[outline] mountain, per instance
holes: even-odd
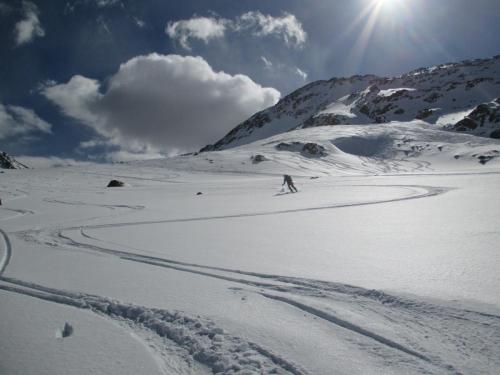
[[[231,130],[228,134],[214,144],[206,146],[200,151],[215,151],[246,144],[291,130],[326,125],[339,125],[385,123],[393,121],[406,122],[417,119],[435,125],[439,128],[496,138],[500,136],[500,116],[498,110],[500,99],[500,55],[491,58],[471,60],[418,69],[397,77],[390,78],[371,75],[357,75],[347,78],[335,78],[313,82],[284,97],[274,106],[257,113]]]
[[[27,166],[19,162],[12,157],[7,154],[8,153],[2,152],[0,150],[0,169],[24,169],[28,168]]]

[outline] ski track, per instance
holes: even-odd
[[[210,368],[214,373],[223,374],[248,373],[271,374],[283,374],[306,375],[306,371],[294,363],[287,360],[257,344],[229,334],[222,329],[215,326],[210,320],[199,317],[191,317],[180,312],[121,303],[107,298],[89,294],[68,292],[18,280],[12,278],[0,277],[0,280],[10,285],[0,285],[0,289],[3,290],[81,309],[86,309],[137,329],[146,328],[160,337],[170,340],[182,348],[196,361]]]
[[[444,363],[436,353],[422,354],[425,349],[415,350],[365,328],[310,305],[290,299],[288,295],[294,295],[319,298],[342,302],[338,295],[346,295],[351,303],[360,303],[359,297],[376,303],[372,312],[390,320],[386,310],[404,312],[408,315],[412,324],[419,325],[423,317],[432,317],[428,322],[427,333],[439,331],[446,337],[446,329],[439,326],[462,325],[464,321],[469,324],[471,332],[480,330],[492,332],[500,340],[500,316],[467,310],[459,310],[451,307],[447,308],[429,303],[393,296],[377,290],[369,290],[354,286],[330,282],[243,271],[181,262],[90,245],[80,244],[70,239],[73,246],[88,247],[100,252],[118,256],[122,259],[132,261],[226,281],[261,289],[255,292],[267,298],[286,303],[307,313],[346,329],[355,334],[359,334],[368,339],[426,362],[452,374],[461,374],[453,365]],[[253,277],[271,281],[267,282],[244,279],[199,270],[211,270]],[[453,343],[464,338],[459,333],[456,337],[451,334],[449,338],[449,343]],[[82,232],[82,236],[93,239],[89,236]],[[481,316],[489,319],[481,321]],[[287,297],[276,294],[283,293]],[[464,353],[465,357],[471,353]],[[393,324],[399,324],[396,320]]]
[[[183,183],[185,182],[181,181],[174,180],[181,176],[177,173],[171,176],[167,175],[164,179],[157,179],[148,177],[144,177],[125,175],[120,175],[112,174],[114,176],[118,178],[132,179],[146,181],[157,182],[170,183],[175,184]],[[84,174],[92,175],[109,177],[110,175],[111,174],[93,172],[81,172]]]
[[[139,205],[134,206],[128,205],[124,205],[96,204],[78,201],[67,201],[55,199],[45,198],[44,197],[43,201],[49,203],[56,203],[65,205],[76,206],[82,206],[97,207],[106,208],[112,210],[118,209],[122,209],[141,210],[145,208],[145,206]]]
[[[31,210],[23,209],[17,209],[4,207],[0,207],[0,209],[16,213],[15,215],[11,216],[1,219],[0,220],[1,221],[9,220],[20,217],[21,216],[29,215],[33,215],[37,212]]]
[[[450,190],[445,188],[419,185],[352,185],[359,186],[404,188],[410,192],[409,196],[383,200],[273,211],[213,216],[116,223],[60,228],[51,231],[49,235],[56,240],[56,246],[62,245],[116,256],[121,259],[222,280],[259,289],[256,293],[268,299],[286,304],[401,353],[436,366],[449,373],[460,374],[453,365],[443,364],[438,355],[430,355],[397,342],[316,307],[290,298],[289,294],[319,298],[335,298],[334,294],[366,298],[389,308],[406,309],[418,315],[435,312],[445,314],[444,319],[460,319],[481,325],[466,314],[500,322],[500,316],[467,310],[457,311],[445,308],[436,308],[428,304],[392,296],[382,292],[343,284],[259,273],[188,263],[93,245],[79,242],[64,233],[78,230],[81,236],[90,240],[104,242],[87,234],[85,229],[94,229],[165,223],[188,222],[274,215],[388,203],[435,196]],[[237,372],[243,369],[258,370],[252,367],[255,363],[247,358],[258,356],[262,357],[260,373],[279,373],[306,374],[305,370],[258,345],[227,334],[206,319],[188,317],[180,313],[125,304],[102,297],[87,294],[67,292],[1,276],[10,260],[12,249],[7,233],[0,229],[6,251],[0,263],[0,280],[10,285],[0,285],[0,289],[83,309],[87,309],[134,327],[147,328],[159,336],[172,341],[189,352],[195,360],[211,368],[213,372],[228,374]],[[72,205],[89,205],[110,208],[144,209],[143,206],[109,205],[88,204],[77,201],[64,201],[43,199],[47,202]],[[237,274],[248,278],[239,278],[219,273]],[[220,272],[214,274],[208,270]]]
[[[3,249],[4,247],[4,254],[2,258],[0,260],[0,277],[6,268],[10,260],[12,251],[12,248],[10,240],[6,232],[1,229],[0,230],[0,234],[2,238],[2,242],[4,243]]]
[[[93,229],[119,227],[136,226],[154,224],[177,223],[213,220],[222,220],[227,219],[266,216],[315,211],[354,207],[390,203],[436,196],[444,193],[450,190],[449,188],[419,185],[348,185],[359,187],[392,187],[406,189],[412,192],[417,188],[425,191],[421,193],[416,192],[410,196],[380,200],[329,205],[323,206],[299,208],[282,210],[247,213],[241,213],[225,215],[220,215],[185,218],[171,219],[151,220],[128,222],[114,223],[80,226],[88,229]],[[67,227],[66,230],[74,229],[78,229],[81,227]]]

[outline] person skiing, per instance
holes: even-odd
[[[284,176],[284,180],[282,186],[286,183],[291,193],[292,192],[298,192],[297,188],[294,185],[291,176],[285,174]]]

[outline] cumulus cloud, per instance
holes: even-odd
[[[30,42],[36,37],[42,37],[46,34],[42,27],[38,17],[39,12],[37,7],[33,2],[23,1],[23,8],[24,18],[20,21],[16,23],[14,31],[16,45],[19,46]]]
[[[53,102],[57,104],[61,110],[66,116],[74,118],[83,123],[95,124],[99,122],[99,116],[93,112],[96,104],[102,96],[99,92],[100,84],[97,80],[89,79],[79,75],[75,75],[65,84],[58,84],[54,81],[48,82],[46,86],[41,88],[43,95]]]
[[[135,57],[121,65],[117,73],[110,78],[105,88],[97,81],[81,76],[73,76],[69,82],[45,87],[42,91],[43,95],[58,106],[64,114],[92,127],[103,137],[120,144],[126,144],[129,149],[132,142],[139,142],[160,150],[178,149],[183,151],[193,149],[212,142],[252,114],[276,103],[281,95],[277,90],[260,86],[245,75],[230,75],[223,72],[215,72],[209,64],[201,57],[170,55],[153,54]]]
[[[229,21],[225,19],[218,19],[211,17],[194,17],[187,20],[182,20],[168,23],[165,29],[166,34],[171,38],[178,41],[184,48],[190,50],[190,46],[188,42],[189,37],[201,40],[207,43],[209,40],[223,37]]]
[[[5,105],[0,102],[0,140],[14,137],[18,137],[30,135],[33,133],[51,133],[51,125],[36,115],[36,113],[32,110],[24,107],[11,105]]]
[[[190,19],[173,22],[168,22],[165,32],[171,39],[176,40],[186,49],[191,50],[189,39],[198,39],[208,43],[211,39],[223,38],[228,31],[237,32],[247,32],[252,35],[260,37],[273,35],[284,40],[286,45],[301,48],[304,44],[307,38],[307,34],[304,30],[301,24],[293,14],[285,13],[279,17],[274,17],[270,15],[265,15],[258,11],[251,11],[243,14],[233,20],[217,17],[201,17],[195,16]]]

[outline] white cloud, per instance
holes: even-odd
[[[165,158],[165,156],[159,153],[134,153],[124,150],[120,150],[118,151],[114,151],[106,154],[105,160],[109,162],[125,162],[130,161],[145,160],[158,159]]]
[[[120,0],[95,0],[95,4],[99,7],[101,8],[114,6],[118,4],[122,4]]]
[[[244,75],[230,75],[223,72],[215,72],[203,58],[199,57],[153,54],[136,57],[121,65],[117,73],[111,77],[104,93],[98,92],[101,88],[99,82],[80,76],[75,76],[67,83],[49,86],[42,90],[43,94],[60,108],[63,113],[95,129],[101,136],[125,147],[127,151],[137,152],[133,148],[133,141],[154,149],[165,150],[177,149],[182,151],[191,150],[212,142],[254,113],[278,102],[280,94],[277,90],[260,86]]]
[[[143,28],[146,27],[146,22],[136,17],[133,17],[133,19],[135,23],[139,28]]]
[[[21,106],[5,105],[0,102],[0,139],[4,139],[13,137],[17,137],[30,135],[33,133],[51,133],[51,125],[36,115],[34,111]]]
[[[257,36],[262,36],[275,35],[282,38],[287,46],[302,47],[307,39],[307,34],[303,29],[301,24],[294,15],[286,12],[280,17],[274,17],[269,15],[265,15],[258,11],[253,11],[242,14],[236,21],[236,30],[251,30],[252,33]]]
[[[229,21],[221,18],[217,19],[212,17],[194,17],[187,20],[182,20],[168,23],[165,29],[166,34],[171,38],[178,41],[184,48],[190,50],[190,46],[187,40],[191,38],[199,39],[207,43],[209,40],[223,37]]]
[[[93,112],[93,107],[99,100],[102,96],[99,92],[100,85],[98,81],[87,78],[79,75],[74,75],[67,84],[57,84],[53,81],[42,89],[41,91],[45,97],[57,104],[65,115],[76,119],[84,123],[89,123],[93,124],[99,122],[99,116]]]
[[[261,60],[263,61],[265,67],[269,69],[273,67],[273,63],[265,57],[263,56],[261,56]]]
[[[42,37],[46,34],[38,18],[38,8],[33,2],[23,1],[24,18],[15,25],[14,33],[15,35],[15,41],[17,46],[31,42],[35,37]]]
[[[308,74],[304,71],[297,67],[295,69],[295,73],[299,76],[304,80],[307,80],[308,76]]]
[[[258,11],[251,11],[243,14],[233,20],[217,17],[194,17],[190,19],[173,22],[169,22],[165,30],[166,34],[174,40],[178,40],[183,48],[190,50],[189,39],[198,39],[208,43],[211,39],[224,38],[226,31],[241,32],[248,32],[252,35],[260,37],[273,35],[283,39],[286,45],[301,48],[304,44],[307,38],[307,34],[304,30],[301,24],[293,14],[285,13],[280,17],[274,17],[270,15],[265,15]]]

